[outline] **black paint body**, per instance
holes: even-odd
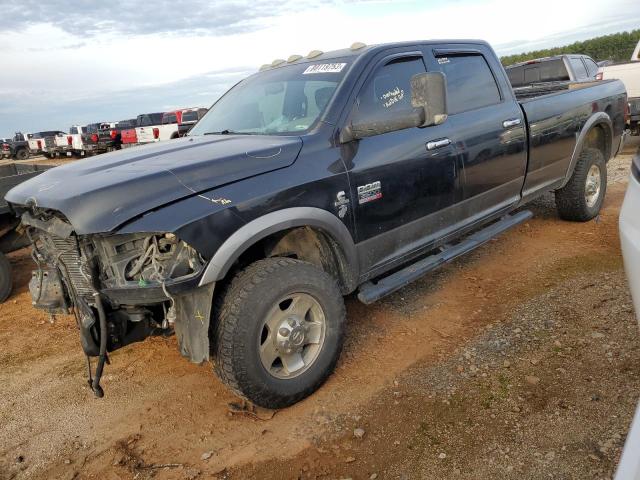
[[[404,43],[369,47],[356,51],[345,50],[322,55],[312,61],[346,62],[350,67],[317,124],[302,136],[215,135],[185,138],[111,153],[57,168],[13,189],[6,198],[16,209],[31,204],[60,211],[72,223],[77,234],[112,234],[142,232],[174,232],[210,260],[227,240],[242,227],[270,213],[289,208],[310,207],[330,212],[349,232],[351,245],[344,245],[344,239],[336,239],[347,257],[354,279],[350,289],[488,221],[515,209],[525,200],[561,186],[568,180],[581,139],[594,124],[607,129],[609,158],[617,153],[623,133],[624,86],[616,80],[518,102],[496,55],[486,43],[474,41]],[[472,52],[485,58],[499,87],[500,103],[452,115],[441,125],[398,131],[341,144],[338,136],[348,121],[357,94],[369,74],[388,56],[417,55],[422,56],[426,71],[439,70],[438,56]],[[360,205],[358,201],[358,186],[380,181],[382,198]],[[336,199],[339,192],[345,192],[349,202],[346,214],[339,219]],[[427,143],[446,137],[452,142],[445,147],[428,151]],[[520,124],[505,128],[504,120],[520,119]]]

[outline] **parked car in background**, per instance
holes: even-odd
[[[101,122],[87,125],[85,131],[81,136],[83,148],[86,154],[95,154],[104,153],[108,151],[111,143],[110,132],[115,126],[116,124],[112,122]]]
[[[86,132],[86,126],[73,125],[69,129],[69,133],[62,135],[56,136],[56,147],[59,149],[60,153],[67,155],[84,156],[85,153],[82,141],[82,134]]]
[[[587,83],[561,93],[518,97],[491,46],[481,41],[422,41],[370,46],[356,44],[351,48],[273,64],[239,83],[217,101],[186,137],[145,149],[116,152],[97,164],[73,163],[54,169],[11,190],[6,197],[34,238],[38,264],[30,286],[34,306],[53,313],[73,309],[78,315],[82,348],[87,356],[99,358],[91,386],[98,397],[104,395],[99,383],[109,352],[152,335],[175,332],[180,353],[199,365],[213,356],[216,372],[229,387],[258,406],[284,408],[308,396],[323,384],[336,365],[345,337],[345,308],[343,296],[358,291],[357,298],[366,305],[390,294],[532,217],[522,205],[554,190],[558,214],[567,221],[589,221],[598,215],[606,195],[607,164],[623,144],[625,89],[619,80]]]
[[[28,140],[29,148],[32,154],[47,154],[46,137],[54,137],[59,134],[65,134],[61,131],[42,131],[31,134]]]
[[[630,178],[620,214],[619,221],[620,238],[625,270],[628,281],[637,319],[640,321],[640,217],[638,213],[640,209],[640,147],[632,162]],[[616,474],[615,480],[640,480],[640,404],[639,404],[629,432]],[[639,48],[636,48],[636,56]]]
[[[123,146],[129,146],[141,143],[149,143],[159,141],[160,133],[160,127],[162,124],[163,112],[138,115],[135,122],[135,128],[127,129],[122,131],[121,134]]]
[[[125,129],[121,131],[121,135],[122,147],[124,148],[136,145],[138,144],[136,129],[134,128],[128,128],[130,129]]]
[[[558,55],[518,63],[505,67],[509,79],[515,91],[527,87],[538,87],[534,90],[527,88],[528,93],[535,94],[565,89],[572,83],[595,81],[598,70],[596,62],[590,57],[586,55]]]
[[[158,137],[157,141],[161,141],[178,138],[179,136],[179,124],[182,118],[182,111],[180,110],[163,113],[161,123],[159,127]]]
[[[137,141],[141,144],[160,141],[160,128],[162,121],[163,112],[158,113],[152,113],[140,115],[137,119],[136,124],[136,129]]]
[[[10,147],[9,145],[10,139],[6,139],[2,138],[4,139],[0,139],[0,159],[4,159],[12,157],[11,156]]]
[[[182,137],[187,134],[192,127],[207,113],[208,109],[203,107],[196,108],[191,108],[182,110],[179,122],[178,129],[178,136]]]
[[[3,155],[6,156],[7,149],[9,154],[9,158],[13,158],[17,160],[26,160],[30,155],[30,150],[28,140],[26,136],[20,132],[16,132],[16,133],[12,139],[8,139],[3,145]]]
[[[627,90],[628,98],[629,116],[628,127],[633,135],[640,135],[640,41],[634,51],[631,58],[628,62],[616,63],[600,67],[598,71],[597,78],[602,79],[619,79],[624,83]]]
[[[100,143],[106,146],[106,151],[120,150],[122,146],[122,131],[127,130],[135,126],[135,119],[130,119],[128,120],[123,120],[111,125],[107,128],[100,129],[98,133]]]

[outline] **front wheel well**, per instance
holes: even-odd
[[[307,226],[302,226],[283,230],[272,234],[260,240],[249,247],[240,255],[227,275],[224,281],[229,281],[235,273],[254,262],[265,258],[284,257],[305,261],[318,267],[336,279],[343,294],[351,293],[355,288],[355,279],[344,253],[338,242],[327,233],[315,227]]]

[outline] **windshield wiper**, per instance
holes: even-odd
[[[220,131],[206,132],[202,135],[225,135],[234,134],[237,132],[234,132],[228,129],[227,129]]]
[[[258,133],[254,132],[238,132],[227,129],[220,131],[207,132],[202,135],[254,135]]]

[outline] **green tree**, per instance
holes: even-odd
[[[597,37],[587,40],[579,42],[575,42],[569,45],[517,54],[501,57],[501,62],[505,66],[533,59],[563,54],[583,54],[588,55],[597,61],[607,60],[620,61],[628,61],[640,39],[640,29]]]

